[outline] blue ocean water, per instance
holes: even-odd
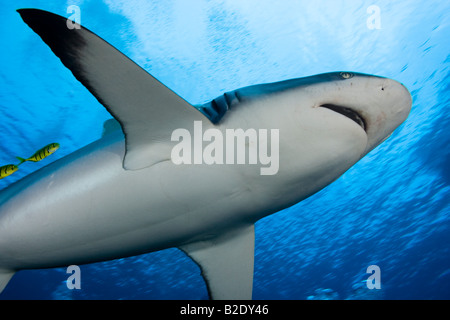
[[[31,6],[69,17],[68,6],[77,5],[81,10],[81,23],[111,43],[192,104],[203,103],[227,91],[253,84],[276,81],[327,72],[345,70],[385,76],[400,81],[410,90],[414,101],[410,117],[390,138],[359,162],[333,184],[299,204],[259,221],[256,226],[256,247],[254,289],[254,299],[450,299],[450,112],[450,2],[407,0],[336,1],[182,0],[153,1],[145,0],[70,0],[66,1],[18,0],[0,3],[0,165],[15,163],[15,157],[31,155],[39,148],[51,142],[59,142],[62,146],[55,154],[40,162],[21,166],[21,170],[0,182],[0,190],[35,170],[96,140],[101,136],[103,122],[111,116],[59,61],[37,35],[26,26],[14,10]],[[136,257],[82,266],[82,290],[69,290],[65,284],[68,277],[64,268],[17,272],[0,299],[205,299],[208,295],[198,267],[176,248]],[[378,265],[381,273],[381,289],[368,290],[365,280],[371,275],[365,272],[370,265]],[[379,10],[380,29],[370,27],[374,12],[367,9],[373,5]]]

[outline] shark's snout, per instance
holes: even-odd
[[[406,86],[399,82],[388,78],[362,74],[353,74],[348,73],[339,73],[339,81],[333,80],[337,77],[336,73],[327,75],[333,79],[332,86],[327,87],[328,93],[318,106],[334,111],[348,118],[361,127],[365,132],[367,136],[367,145],[362,156],[368,153],[391,135],[395,129],[401,125],[407,118],[411,109],[412,103],[411,95]],[[352,75],[343,78],[341,74]],[[322,94],[327,91],[317,91]]]
[[[412,105],[412,99],[409,91],[406,86],[399,82],[391,79],[383,78],[379,78],[381,82],[378,84],[375,83],[375,92],[372,93],[371,103],[366,106],[362,112],[363,116],[367,123],[366,131],[368,136],[368,144],[366,153],[372,150],[391,135],[407,118],[410,112]]]
[[[402,83],[396,82],[395,80],[391,80],[399,84],[400,84],[400,88],[398,89],[403,96],[404,103],[403,104],[403,110],[400,110],[405,113],[405,121],[410,112],[412,107],[412,97],[409,91],[406,86]]]

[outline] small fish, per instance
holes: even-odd
[[[39,150],[34,154],[30,157],[26,159],[19,157],[15,157],[22,162],[17,165],[21,165],[23,162],[28,161],[37,162],[47,157],[56,151],[60,147],[59,143],[52,143],[48,145]]]
[[[16,165],[10,164],[11,165],[7,165],[0,167],[0,179],[2,179],[12,174],[18,170],[20,168]]]

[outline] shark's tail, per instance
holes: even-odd
[[[4,289],[13,276],[15,272],[16,271],[6,270],[0,269],[0,295]]]

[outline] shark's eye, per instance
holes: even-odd
[[[354,75],[351,73],[345,72],[341,72],[340,74],[341,78],[345,79],[349,79],[353,77]]]

